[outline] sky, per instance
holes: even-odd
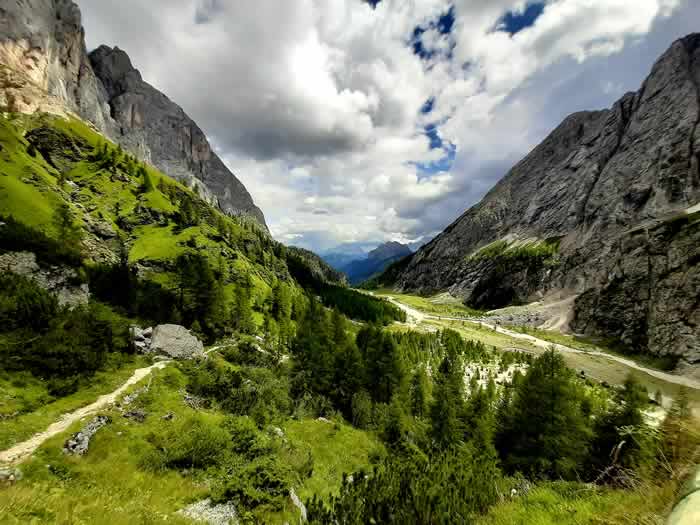
[[[477,201],[571,112],[607,108],[627,91],[638,89],[654,62],[675,39],[699,29],[700,2],[687,0],[257,0],[253,3],[236,0],[79,0],[89,49],[105,44],[125,49],[146,80],[179,104],[206,132],[217,153],[248,189],[264,213],[273,236],[280,241],[322,252],[347,244],[368,246],[391,240],[419,244],[431,239]]]

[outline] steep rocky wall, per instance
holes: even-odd
[[[0,66],[4,70],[0,78],[0,104],[15,112],[33,112],[39,110],[53,112],[70,111],[93,123],[110,137],[114,129],[104,90],[92,71],[86,52],[79,8],[70,0],[7,0],[0,7]]]
[[[143,160],[153,164],[162,171],[196,189],[204,199],[233,215],[249,215],[265,226],[264,214],[255,204],[243,184],[229,171],[221,160],[212,150],[203,132],[181,109],[164,95],[143,81],[126,54],[122,50],[101,47],[89,56],[86,50],[80,10],[72,0],[4,0],[0,5],[0,106],[12,112],[31,113],[38,111],[60,114],[74,114],[91,123],[104,134]]]
[[[629,230],[656,225],[700,202],[700,33],[677,40],[657,62],[638,92],[627,94],[610,109],[571,115],[496,185],[481,202],[468,210],[441,234],[415,254],[396,282],[396,288],[427,293],[447,290],[474,305],[504,306],[510,299],[519,302],[537,299],[550,291],[567,290],[572,294],[583,294],[577,310],[580,322],[590,331],[601,330],[604,324],[584,321],[595,317],[592,297],[609,287],[609,261],[626,255],[618,251]],[[541,268],[528,267],[505,275],[498,274],[497,267],[471,255],[495,241],[521,242],[527,239],[543,241],[558,238],[559,250],[556,264]],[[691,353],[681,332],[658,337],[667,328],[650,320],[645,338],[630,343],[657,353]],[[674,308],[669,302],[678,302],[679,296],[696,296],[698,288],[682,287],[674,297],[661,293],[637,298],[642,304],[623,303],[624,315],[636,316],[634,310]],[[689,252],[685,264],[698,265]],[[688,312],[682,308],[673,315],[685,316]],[[612,331],[626,340],[626,332]],[[634,281],[627,273],[622,281]],[[695,324],[693,337],[700,338]]]
[[[263,213],[254,203],[246,188],[235,177],[213,151],[204,133],[185,113],[180,107],[143,80],[139,71],[134,68],[127,54],[118,48],[102,46],[89,54],[93,69],[105,87],[113,117],[119,126],[119,140],[133,148],[139,144],[146,144],[149,150],[151,162],[160,169],[171,176],[198,188],[200,195],[211,202],[216,202],[225,211],[232,214],[246,214],[255,217],[261,224],[265,225]]]
[[[575,300],[572,328],[579,333],[617,338],[625,345],[636,350],[653,349],[656,354],[678,356],[690,364],[700,363],[700,251],[700,213],[679,217],[648,228],[638,228],[622,236],[608,255],[606,279],[601,285],[589,289]]]

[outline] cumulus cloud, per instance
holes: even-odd
[[[254,4],[221,0],[123,0],[118,3],[93,0],[80,2],[90,48],[105,43],[124,48],[146,79],[181,105],[203,127],[228,166],[241,178],[265,213],[273,234],[280,240],[320,250],[345,242],[416,241],[434,236],[476,200],[569,111],[609,105],[625,89],[635,89],[656,56],[676,38],[688,31],[698,8],[679,0],[555,0],[540,2],[520,0],[384,0],[370,3],[359,0],[259,0]],[[534,3],[544,4],[535,17],[511,32],[503,21],[507,12],[515,20]],[[623,64],[614,71],[605,67],[618,59]]]

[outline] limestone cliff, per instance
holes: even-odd
[[[690,221],[681,229],[665,227],[700,202],[700,88],[700,33],[677,40],[657,62],[638,92],[627,94],[610,109],[571,115],[489,192],[480,203],[469,209],[440,235],[416,253],[395,282],[399,289],[427,292],[447,290],[474,306],[493,308],[534,300],[552,291],[580,294],[574,306],[574,330],[617,336],[634,349],[676,355],[692,362],[700,362],[699,332],[697,314],[699,249],[697,238],[698,221]],[[634,319],[634,328],[625,324]]]
[[[212,149],[203,131],[174,103],[156,89],[144,82],[126,54],[117,48],[101,47],[87,55],[79,7],[71,0],[6,0],[0,6],[0,106],[12,112],[32,113],[38,111],[60,114],[74,114],[91,123],[101,132],[140,158],[149,162],[170,176],[196,188],[204,199],[233,215],[249,215],[265,226],[264,214],[254,203],[246,188],[228,169]]]

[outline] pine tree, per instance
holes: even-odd
[[[76,246],[82,239],[82,232],[79,227],[75,225],[73,213],[69,205],[63,202],[55,211],[53,217],[53,224],[61,241],[72,247]]]
[[[143,192],[148,193],[154,191],[155,187],[150,176],[147,169],[142,167],[141,173],[143,180]]]
[[[413,415],[419,418],[427,416],[429,411],[431,396],[431,383],[425,367],[421,366],[414,374],[411,386],[411,408]]]
[[[573,373],[567,368],[561,355],[551,348],[534,362],[517,388],[507,418],[501,418],[504,424],[498,440],[500,453],[505,465],[513,471],[517,470],[532,475],[556,478],[573,479],[586,458],[592,434],[591,421],[582,411],[583,390],[577,383]]]
[[[431,429],[432,444],[437,448],[443,450],[461,442],[464,436],[464,427],[462,419],[465,410],[462,368],[454,355],[444,357],[438,371],[433,392],[433,404],[430,409]]]
[[[245,284],[237,286],[236,290],[235,301],[235,306],[234,310],[235,314],[234,324],[238,331],[245,334],[252,334],[255,330],[255,324],[253,320],[249,287]]]

